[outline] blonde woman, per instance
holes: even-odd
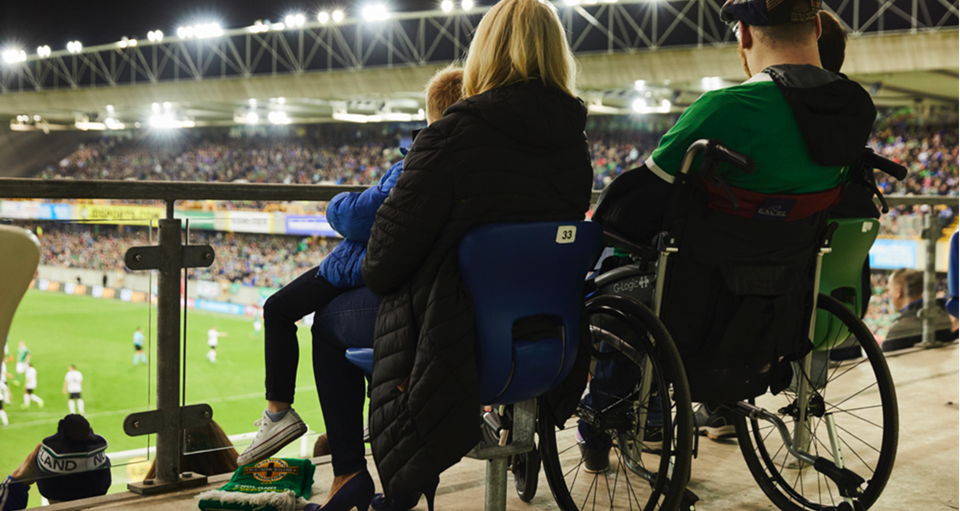
[[[581,221],[589,207],[592,184],[592,169],[584,129],[588,111],[574,93],[576,67],[559,18],[552,4],[535,0],[503,0],[491,9],[479,25],[464,66],[464,99],[446,110],[443,117],[419,133],[404,163],[404,171],[392,192],[377,213],[362,270],[368,289],[360,291],[379,304],[373,343],[375,359],[371,399],[370,422],[374,456],[385,493],[372,501],[375,510],[414,508],[423,492],[430,508],[440,472],[459,461],[479,440],[479,399],[473,304],[460,279],[456,248],[461,237],[474,226],[496,222]]]

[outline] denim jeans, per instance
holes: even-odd
[[[344,292],[335,298],[316,315],[312,329],[313,337],[313,362],[315,379],[331,452],[334,475],[347,475],[364,469],[366,465],[363,437],[363,408],[365,400],[365,376],[362,370],[346,360],[345,352],[348,347],[373,348],[375,324],[381,298],[365,287]]]

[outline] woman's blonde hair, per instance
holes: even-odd
[[[497,88],[538,78],[546,85],[575,96],[576,63],[568,45],[563,27],[555,8],[551,3],[540,0],[501,0],[481,20],[471,44],[464,68],[464,97],[470,97]]]

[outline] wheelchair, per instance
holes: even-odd
[[[865,305],[862,277],[866,256],[878,233],[879,222],[872,218],[829,219],[816,238],[820,242],[811,266],[814,299],[805,303],[811,345],[803,356],[789,362],[791,378],[774,395],[769,390],[749,393],[726,405],[736,413],[737,440],[751,474],[771,501],[782,510],[866,510],[875,502],[889,478],[897,452],[898,416],[895,388],[880,347],[860,319]],[[597,294],[587,301],[592,332],[611,344],[610,336],[635,344],[642,331],[660,347],[672,339],[660,319],[677,329],[676,311],[671,322],[661,311],[671,291],[668,258],[699,248],[683,245],[686,224],[689,196],[697,184],[687,176],[697,153],[705,153],[701,171],[713,193],[710,201],[729,200],[736,211],[737,198],[716,172],[717,162],[726,162],[750,173],[753,161],[723,147],[718,141],[701,140],[692,145],[674,187],[674,207],[653,247],[634,243],[615,233],[605,232],[605,242],[633,256],[633,262],[595,277]],[[647,465],[638,461],[656,451],[643,448],[648,433],[635,431],[653,426],[642,414],[650,409],[640,404],[633,415],[632,430],[613,419],[623,407],[613,406],[598,409],[583,405],[575,414],[581,423],[586,420],[611,437],[615,463],[605,474],[592,474],[583,470],[584,460],[575,449],[585,438],[563,433],[541,415],[539,455],[555,498],[562,510],[598,509],[694,509],[699,497],[685,489],[660,502],[634,500],[635,479],[650,480]],[[648,325],[615,325],[590,305],[615,295],[650,304],[655,315]],[[867,151],[852,171],[851,178],[877,194],[885,214],[888,209],[873,180],[874,167],[902,179],[907,170]],[[657,385],[658,371],[648,372],[649,364],[634,382],[634,394],[615,392],[626,399],[660,395],[677,390],[668,384]],[[712,395],[702,380],[714,379],[714,385],[724,386],[723,378],[746,376],[714,373],[696,383],[696,375],[688,374],[695,398]],[[676,466],[688,469],[678,458],[690,455],[689,444],[676,442],[672,450]],[[529,473],[516,480],[520,496],[529,500]],[[686,483],[688,473],[675,471],[666,479],[678,487]],[[675,425],[688,426],[678,408],[672,409]],[[600,366],[605,353],[599,351],[593,364]],[[685,394],[682,400],[675,397],[672,406],[685,406]],[[669,357],[660,361],[663,367],[673,366]],[[625,431],[633,435],[622,441]]]

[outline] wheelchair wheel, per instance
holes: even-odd
[[[534,449],[533,451],[513,456],[511,470],[514,476],[515,486],[519,498],[524,502],[529,502],[533,499],[537,492],[541,460],[538,450]]]
[[[738,416],[737,432],[741,450],[750,471],[765,493],[781,510],[821,510],[867,509],[874,504],[889,479],[896,455],[898,440],[898,410],[894,384],[881,349],[869,329],[840,301],[822,294],[818,298],[818,321],[841,322],[843,328],[830,328],[831,335],[850,338],[828,339],[820,345],[832,348],[812,352],[811,370],[804,374],[799,363],[794,364],[794,384],[777,396],[767,394],[754,400],[756,405],[778,415],[794,435],[805,428],[809,440],[800,449],[835,462],[827,416],[832,415],[835,425],[835,439],[845,467],[863,478],[862,493],[854,505],[844,501],[835,483],[809,465],[801,463],[788,453],[773,423]],[[808,414],[804,427],[798,425],[797,403],[804,384],[809,389]],[[861,350],[851,349],[851,343]]]
[[[541,456],[546,478],[559,508],[564,511],[595,509],[616,510],[674,510],[679,506],[690,472],[693,438],[693,417],[688,386],[679,355],[668,332],[652,312],[638,301],[627,297],[602,295],[586,302],[592,345],[598,349],[591,366],[591,383],[574,416],[559,425],[548,411],[541,408],[538,422]]]

